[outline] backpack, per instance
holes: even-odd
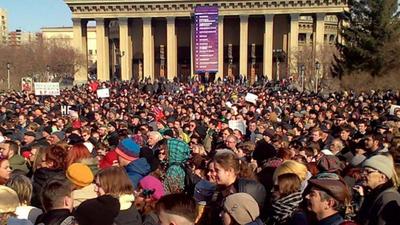
[[[194,194],[194,190],[196,185],[201,179],[201,178],[192,172],[190,167],[187,164],[183,163],[179,165],[184,171],[185,172],[184,185],[185,186],[183,192],[189,196],[193,196]]]

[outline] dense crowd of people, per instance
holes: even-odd
[[[87,225],[171,225],[235,224],[258,225],[400,225],[400,200],[398,176],[400,172],[400,106],[400,91],[387,91],[319,93],[304,93],[292,88],[287,82],[265,83],[252,86],[222,82],[204,83],[194,81],[187,84],[167,81],[141,83],[131,82],[104,82],[92,81],[85,85],[63,90],[59,96],[36,96],[31,93],[11,91],[0,94],[0,224]],[[97,89],[109,88],[110,97],[98,98]]]

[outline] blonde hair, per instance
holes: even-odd
[[[193,147],[193,151],[197,150],[199,155],[205,156],[206,154],[207,156],[207,152],[205,150],[204,146],[200,144],[195,145]]]
[[[151,131],[147,133],[147,136],[150,137],[150,136],[154,136],[157,141],[157,142],[163,139],[163,137],[160,132],[156,131]]]
[[[307,177],[307,173],[308,171],[306,166],[305,165],[293,160],[287,160],[281,164],[275,171],[273,175],[273,181],[275,182],[279,176],[284,174],[291,173],[297,174],[301,181],[305,181]]]
[[[0,200],[1,198],[0,205],[0,215],[8,213],[15,213],[16,208],[19,206],[19,199],[17,193],[12,189],[6,186],[0,185]]]
[[[17,194],[19,199],[19,203],[22,205],[23,204],[30,205],[32,194],[32,188],[33,190],[32,184],[29,178],[24,175],[19,174],[11,177],[8,181],[6,185],[14,190]]]

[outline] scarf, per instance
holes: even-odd
[[[303,200],[302,195],[303,194],[299,191],[300,192],[296,192],[284,197],[277,200],[272,204],[273,210],[273,219],[278,222],[281,223],[285,221],[292,215],[294,211],[298,209],[299,205],[302,201]]]
[[[176,139],[170,139],[167,141],[168,153],[168,160],[169,166],[166,172],[166,177],[164,181],[164,187],[167,192],[170,193],[180,190],[183,190],[185,187],[185,176],[186,174],[183,168],[184,163],[189,159],[190,155],[190,147],[184,142],[180,140]]]

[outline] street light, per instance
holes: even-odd
[[[316,94],[318,91],[318,84],[319,76],[320,66],[321,66],[319,62],[317,60],[315,64],[316,72],[315,92]]]
[[[304,92],[304,78],[305,66],[306,65],[302,64],[300,66],[301,82],[302,92]]]
[[[49,70],[50,72],[50,67],[48,64],[46,67],[47,74],[47,78],[46,81],[49,82],[50,80],[50,75]]]
[[[9,91],[10,88],[10,69],[11,65],[8,61],[6,65],[7,67],[7,87]]]

